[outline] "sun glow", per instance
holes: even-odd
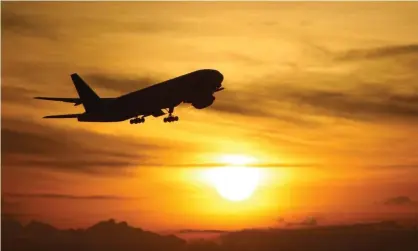
[[[217,191],[222,197],[231,201],[241,201],[247,199],[252,195],[256,188],[259,182],[260,176],[259,170],[257,168],[243,167],[237,167],[225,167],[210,169],[207,174],[210,181],[213,184]]]
[[[255,162],[255,159],[252,157],[244,155],[225,155],[221,157],[221,161],[230,165],[235,165],[240,166],[249,164]]]
[[[219,195],[228,200],[233,201],[242,201],[249,198],[257,188],[260,180],[260,170],[257,168],[249,167],[245,166],[255,162],[255,158],[244,155],[225,155],[220,158],[221,163],[228,165],[225,167],[220,167],[207,170],[205,174],[206,177],[215,188],[219,194]]]

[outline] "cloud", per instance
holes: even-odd
[[[195,234],[205,233],[210,234],[216,234],[227,233],[230,231],[220,230],[213,230],[197,229],[182,229],[184,230],[179,230],[178,233],[182,233]]]
[[[2,211],[9,211],[11,209],[15,209],[19,207],[21,205],[17,202],[13,202],[6,200],[2,194],[1,203],[1,207]]]
[[[37,198],[42,199],[58,199],[79,200],[125,200],[132,199],[134,198],[111,195],[91,195],[85,196],[66,194],[43,193],[34,193],[30,194],[26,193],[5,193],[3,194],[7,197],[18,198],[26,198],[33,199]]]
[[[317,226],[318,224],[318,219],[313,217],[308,217],[310,218],[307,218],[301,222],[300,221],[299,225],[306,226]]]
[[[246,81],[247,88],[243,90],[233,90],[226,85],[226,89],[219,97],[211,108],[217,111],[232,114],[254,117],[270,118],[291,123],[297,126],[320,126],[320,121],[308,115],[341,118],[345,119],[375,122],[388,121],[388,119],[396,119],[418,121],[418,76],[415,69],[410,71],[411,60],[418,59],[418,44],[408,44],[360,50],[349,50],[341,55],[337,53],[327,53],[330,58],[348,59],[387,58],[391,60],[389,65],[384,65],[387,70],[383,75],[380,66],[359,63],[354,66],[348,68],[340,62],[334,62],[330,70],[327,64],[321,66],[321,62],[313,66],[314,70],[304,67],[295,72],[277,73]],[[401,60],[394,57],[400,55],[412,56]],[[333,67],[338,68],[338,72],[333,72]]]
[[[222,99],[217,99],[215,103],[210,107],[214,110],[226,113],[241,115],[256,117],[266,117],[272,115],[266,110],[261,109],[258,105],[254,105],[255,98],[245,97],[245,95],[240,96],[236,92],[236,96],[232,95],[227,95]],[[229,90],[232,91],[234,90]]]
[[[418,99],[418,94],[400,95],[395,95],[389,92],[374,92],[372,88],[363,87],[357,91],[342,91],[320,90],[305,90],[291,91],[286,94],[282,98],[293,103],[298,104],[302,107],[309,108],[313,108],[314,111],[327,115],[352,119],[356,119],[367,120],[379,118],[394,118],[418,120],[418,102],[414,102]]]
[[[290,227],[293,226],[303,226],[314,227],[318,225],[319,218],[317,217],[308,217],[300,221],[296,222],[288,222],[282,217],[278,217],[276,220],[277,223],[281,224],[285,224],[285,225]]]
[[[1,101],[3,102],[21,104],[26,102],[38,93],[33,90],[25,87],[15,86],[2,85],[1,90]]]
[[[153,158],[146,152],[168,149],[170,145],[161,145],[143,142],[139,143],[126,138],[103,134],[82,130],[66,129],[55,127],[41,125],[32,121],[6,118],[3,118],[2,125],[2,149],[3,165],[10,166],[48,168],[64,171],[74,171],[90,173],[122,172],[123,168],[135,166],[145,165]]]
[[[35,216],[37,215],[33,214],[25,213],[25,207],[20,201],[8,200],[11,198],[5,198],[4,194],[2,194],[1,203],[1,215],[2,219],[9,219],[24,220]]]
[[[289,112],[284,112],[286,109],[280,109],[280,98],[269,91],[273,91],[276,92],[275,88],[268,87],[263,90],[236,90],[226,89],[223,93],[215,96],[219,96],[210,108],[211,110],[233,115],[238,115],[256,118],[267,118],[277,120],[299,126],[317,126],[316,122],[305,117],[302,117],[297,114]]]
[[[380,121],[383,119],[393,118],[407,120],[418,121],[418,90],[414,92],[399,94],[381,84],[370,85],[366,84],[344,90],[333,90],[326,88],[311,88],[294,85],[278,85],[267,85],[261,92],[256,91],[249,93],[242,91],[229,90],[212,105],[211,109],[226,113],[254,117],[262,117],[275,119],[301,126],[308,126],[312,127],[320,124],[315,120],[306,115],[336,117],[354,120],[375,121]]]
[[[384,205],[391,206],[411,206],[417,204],[417,202],[415,202],[410,198],[407,196],[398,196],[396,197],[390,198],[383,202]]]
[[[14,9],[16,5],[12,3],[3,4],[1,19],[2,25],[2,30],[26,36],[38,37],[52,39],[56,39],[58,34],[57,35],[56,30],[53,30],[50,24],[46,21],[44,16],[38,15],[34,15],[30,16],[28,15],[18,14]]]
[[[349,50],[342,55],[336,58],[342,60],[346,60],[369,59],[374,59],[404,55],[418,54],[418,44],[410,44],[406,45],[400,45],[381,47],[377,48],[367,49]]]
[[[5,3],[2,7],[2,29],[8,33],[20,35],[28,37],[45,38],[53,40],[78,39],[97,39],[97,35],[101,35],[108,34],[115,35],[131,33],[136,35],[141,34],[175,33],[179,31],[189,32],[195,23],[177,18],[171,18],[165,22],[155,22],[154,18],[148,19],[138,16],[135,20],[127,20],[111,18],[107,15],[117,15],[121,13],[108,13],[106,16],[95,15],[94,11],[87,7],[74,3],[65,4],[66,10],[52,6],[46,7],[55,12],[61,12],[62,16],[50,15],[43,12],[43,8],[39,8],[39,4],[31,3]],[[71,10],[78,13],[76,21],[62,17],[71,15]],[[84,8],[90,11],[79,11]],[[77,38],[74,38],[74,34],[77,34]]]

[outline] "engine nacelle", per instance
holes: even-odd
[[[215,98],[212,94],[211,96],[207,96],[202,98],[197,99],[192,102],[192,106],[197,109],[202,109],[207,107],[213,104]]]

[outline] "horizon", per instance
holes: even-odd
[[[306,224],[303,222],[296,222],[285,225],[279,225],[262,228],[250,227],[240,229],[230,230],[204,229],[181,229],[163,230],[155,232],[148,229],[141,228],[140,226],[134,226],[123,220],[112,219],[102,220],[86,227],[72,228],[59,228],[48,223],[36,220],[32,220],[24,224],[20,222],[12,217],[2,217],[2,222],[7,221],[18,222],[22,227],[27,228],[34,224],[39,224],[51,227],[58,231],[66,231],[70,230],[81,231],[85,231],[103,224],[111,224],[112,226],[123,225],[128,228],[140,229],[143,231],[149,231],[164,236],[173,235],[188,242],[198,240],[205,240],[209,241],[218,239],[223,235],[227,235],[233,233],[237,233],[249,231],[274,231],[278,230],[283,231],[299,231],[340,228],[372,226],[379,227],[385,226],[390,229],[394,228],[403,229],[416,229],[418,226],[418,222],[411,218],[408,220],[412,220],[406,223],[393,220],[374,221],[345,223],[325,225],[310,224]]]
[[[211,229],[232,231],[247,228],[265,228],[290,223],[322,226],[391,220],[417,221],[418,209],[418,76],[418,2],[330,2],[326,3],[252,2],[2,2],[2,77],[1,81],[2,103],[2,179],[2,216],[12,215],[22,223],[35,219],[63,229],[91,225],[103,219],[118,219],[154,232],[178,229]],[[215,69],[223,75],[223,91],[216,93],[213,104],[203,109],[195,109],[191,104],[181,104],[173,113],[181,119],[173,123],[163,123],[163,117],[147,117],[145,124],[130,124],[129,120],[115,123],[82,123],[74,119],[42,119],[47,115],[85,112],[82,105],[36,100],[36,96],[79,98],[69,75],[76,72],[101,97],[117,97],[194,71],[199,69]]]

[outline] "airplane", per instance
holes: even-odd
[[[178,121],[178,116],[173,116],[174,108],[178,106],[182,103],[190,104],[197,109],[203,109],[212,105],[215,100],[214,93],[224,90],[222,84],[224,77],[218,70],[210,69],[201,69],[180,76],[127,94],[116,97],[108,98],[100,98],[78,74],[74,73],[70,75],[73,83],[78,94],[79,98],[39,97],[34,97],[35,99],[73,103],[74,106],[83,105],[85,113],[72,114],[50,115],[42,118],[54,119],[75,118],[80,122],[119,122],[129,120],[131,124],[145,123],[145,117],[151,116],[158,117],[165,115],[164,110],[168,112],[168,116],[163,118],[164,123]]]

